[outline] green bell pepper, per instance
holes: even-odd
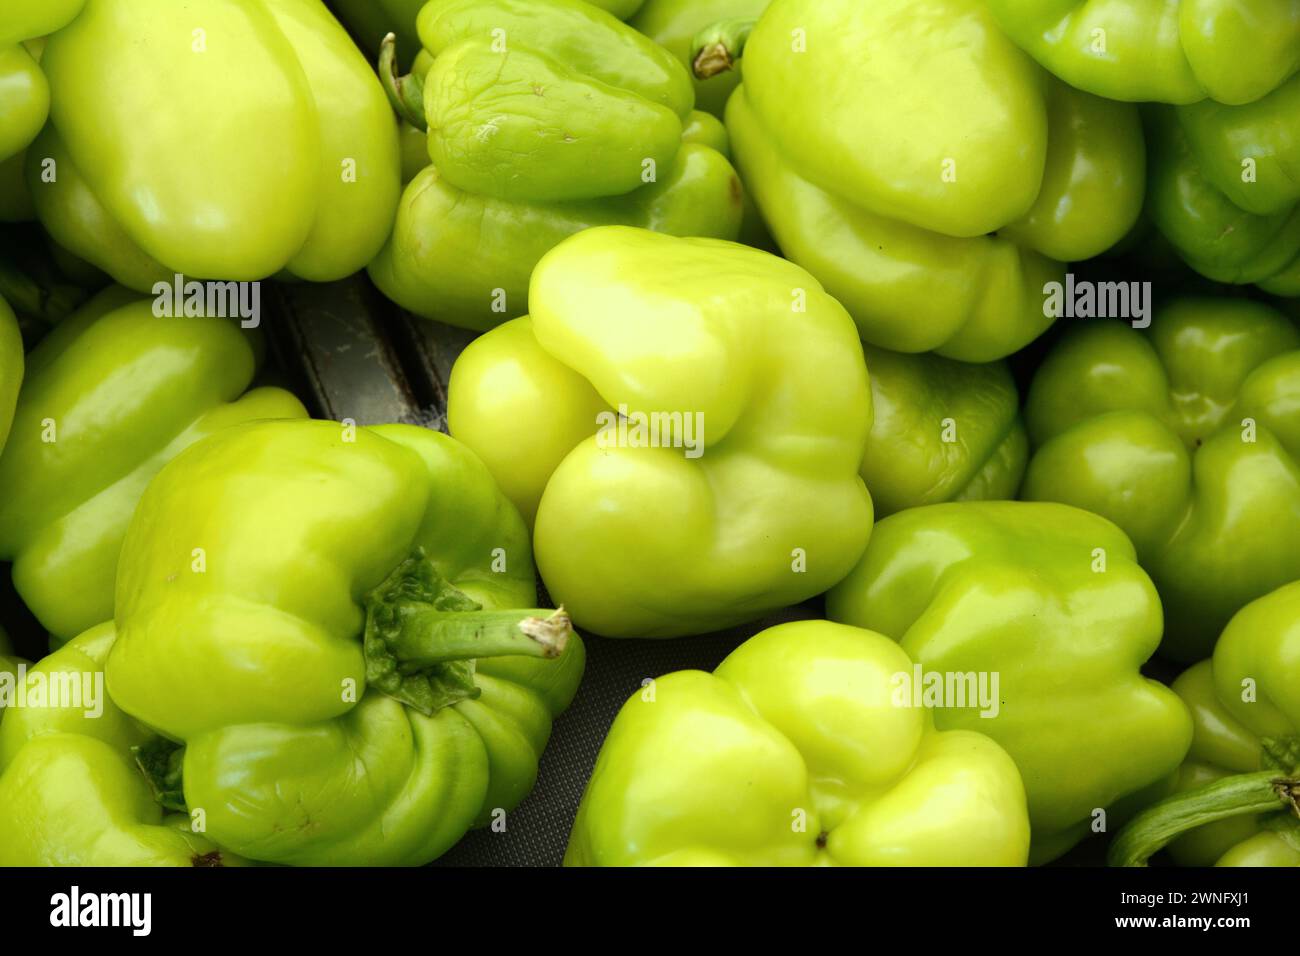
[[[526,610],[537,598],[527,528],[475,455],[447,436],[409,425],[367,428],[323,422],[280,421],[236,425],[197,443],[165,467],[150,484],[137,509],[122,550],[115,608],[119,637],[106,664],[108,690],[122,709],[183,747],[168,756],[164,783],[177,804],[204,813],[210,838],[250,860],[311,865],[419,865],[438,857],[471,827],[497,821],[531,790],[553,718],[568,706],[583,672],[584,652],[564,613]]]
[[[873,523],[871,499],[858,473],[871,421],[871,392],[852,320],[808,273],[788,262],[751,248],[716,240],[675,238],[622,226],[587,230],[557,246],[537,265],[528,294],[533,315],[509,323],[471,343],[452,369],[448,401],[450,431],[479,454],[534,528],[537,563],[551,595],[565,604],[579,626],[612,637],[672,637],[730,626],[814,596],[841,579],[859,558]]]
[[[394,33],[399,61],[408,64],[421,49],[416,27],[417,16],[426,0],[328,0],[328,4],[372,61],[378,57],[385,35]]]
[[[737,166],[780,247],[789,258],[811,271],[854,317],[865,342],[901,352],[935,351],[955,359],[982,363],[1005,357],[1039,336],[1050,324],[1043,287],[1065,275],[1061,261],[1089,258],[1107,250],[1127,233],[1141,212],[1145,175],[1144,141],[1136,108],[1081,93],[1051,78],[1005,38],[981,0],[774,0],[756,25],[731,20],[697,38],[696,75],[724,70],[744,50],[745,82],[728,101],[726,119]]]
[[[64,27],[79,14],[86,0],[4,0],[4,22],[0,24],[0,115],[5,118],[0,127],[0,164],[21,154],[41,130],[49,114],[50,90],[48,82],[39,64],[42,37]],[[12,176],[6,175],[0,185],[7,187]]]
[[[687,67],[692,67],[693,42],[697,33],[715,23],[727,19],[747,17],[757,18],[772,0],[647,0],[635,17],[629,20],[629,24],[666,48]],[[696,107],[718,117],[723,117],[727,100],[740,82],[741,61],[737,60],[734,71],[707,80],[695,79]]]
[[[1044,0],[989,0],[989,6],[1008,35],[1044,66],[1073,87],[1111,99],[1136,102],[1194,103],[1208,98],[1230,104],[1249,103],[1269,93],[1300,68],[1300,7],[1291,0]]]
[[[1011,758],[987,736],[964,730],[937,732],[927,708],[901,705],[895,698],[896,680],[913,672],[913,663],[897,645],[881,635],[824,621],[804,621],[768,628],[738,647],[712,674],[683,670],[651,681],[624,705],[605,740],[578,811],[565,860],[569,866],[684,865],[1021,866],[1026,862],[1030,838],[1023,783]]]
[[[1019,398],[1013,378],[1004,363],[971,366],[932,354],[904,354],[866,346],[864,350],[870,377],[874,418],[860,471],[881,517],[916,506],[954,500],[1015,498],[1028,459],[1028,439],[1019,411]]]
[[[273,387],[248,390],[262,358],[260,344],[232,320],[155,316],[152,302],[112,286],[57,326],[28,357],[27,378],[19,395],[12,433],[0,461],[0,559],[12,561],[16,589],[47,630],[64,639],[114,616],[113,589],[120,549],[134,506],[152,476],[189,444],[230,424],[254,419],[306,416],[302,405],[290,393]]]
[[[286,271],[300,278],[323,282],[353,274],[371,260],[388,237],[400,192],[400,160],[396,125],[376,76],[341,27],[318,0],[280,0],[270,3],[195,0],[183,6],[168,0],[93,0],[73,23],[50,37],[42,62],[52,93],[51,122],[27,153],[28,183],[42,223],[60,244],[140,292],[180,274],[202,279],[257,280]],[[145,77],[167,76],[165,95]]]
[[[1253,866],[1300,866],[1300,584],[1297,580],[1249,604],[1234,616],[1215,646],[1212,657],[1193,666],[1176,680],[1173,688],[1185,700],[1193,716],[1194,740],[1180,779],[1180,792],[1153,806],[1132,821],[1111,845],[1111,865],[1140,865],[1167,843],[1175,860],[1186,865]]]
[[[714,149],[683,139],[694,103],[690,75],[667,51],[607,13],[578,0],[433,0],[419,13],[419,34],[433,61],[425,78],[392,76],[390,55],[380,65],[393,101],[409,124],[426,129],[432,162],[405,189],[392,236],[368,271],[387,297],[418,315],[484,331],[527,311],[528,277],[541,256],[569,235],[594,225],[636,225],[675,235],[736,239],[742,222],[743,190],[731,164]]]
[[[38,63],[22,44],[0,44],[0,116],[4,116],[4,123],[0,125],[0,161],[7,160],[25,150],[42,128],[48,115],[50,99],[49,85]]]
[[[239,865],[242,861],[222,851],[200,832],[200,823],[178,814],[164,812],[136,761],[152,747],[155,736],[125,715],[104,691],[103,669],[116,635],[112,622],[106,622],[83,634],[27,671],[26,705],[7,709],[0,729],[0,866],[175,866],[214,867]]]
[[[1284,316],[1263,304],[1244,300],[1187,299],[1159,311],[1145,334],[1121,323],[1095,322],[1072,330],[1043,361],[1028,392],[1026,419],[1034,449],[1021,496],[1076,505],[1111,519],[1129,535],[1161,595],[1166,620],[1164,653],[1188,663],[1206,656],[1229,618],[1246,603],[1300,576],[1300,362],[1300,331]]]
[[[1031,862],[1054,859],[1093,830],[1106,827],[1176,771],[1190,745],[1192,729],[1188,712],[1174,692],[1138,672],[1159,644],[1162,624],[1159,599],[1124,533],[1104,518],[1062,504],[1003,502],[952,502],[912,509],[879,521],[860,564],[826,596],[828,618],[873,630],[899,641],[909,657],[931,675],[976,677],[988,681],[999,704],[994,714],[942,697],[933,715],[938,729],[981,731],[1003,746],[1017,764],[1025,784],[1033,836]]]
[[[15,315],[4,298],[0,297],[0,454],[4,450],[9,433],[24,373],[24,357],[23,344]]]
[[[1186,262],[1205,277],[1224,283],[1255,284],[1277,295],[1300,297],[1300,78],[1300,74],[1255,103],[1234,107],[1206,101],[1190,106],[1152,108],[1148,115],[1148,139],[1152,147],[1148,204],[1152,219]]]

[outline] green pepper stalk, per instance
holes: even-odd
[[[365,597],[366,619],[364,646],[367,685],[429,716],[459,701],[476,699],[482,694],[474,679],[476,659],[512,656],[555,659],[563,653],[574,630],[566,610],[486,610],[440,575],[423,549],[417,549]],[[156,800],[167,809],[185,811],[182,779],[183,745],[161,738],[132,749],[137,763],[149,783]]]
[[[378,73],[385,91],[396,113],[401,119],[422,132],[427,132],[428,127],[423,104],[423,80],[416,72],[400,75],[397,60],[395,33],[389,32],[382,41],[378,63]]]
[[[690,61],[694,74],[698,79],[705,80],[732,69],[736,61],[741,58],[745,46],[757,21],[757,17],[725,19],[714,24],[697,34],[692,42]]]
[[[553,659],[561,655],[573,630],[566,610],[485,610],[439,574],[422,550],[418,550],[365,598],[367,617],[364,639],[367,684],[429,716],[454,702],[478,697],[480,692],[473,680],[473,663],[478,658],[520,656]]]
[[[1300,820],[1300,765],[1295,762],[1300,738],[1264,740],[1264,762],[1273,768],[1257,772],[1231,776],[1196,789],[1173,795],[1153,805],[1133,819],[1117,836],[1108,853],[1109,866],[1146,867],[1149,858],[1182,834],[1198,827],[1228,818],[1283,810]],[[1277,822],[1291,824],[1295,822],[1287,818]],[[1288,760],[1286,764],[1277,764],[1280,758]]]

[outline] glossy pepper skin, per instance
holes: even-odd
[[[42,62],[52,90],[51,123],[27,152],[27,177],[41,222],[60,244],[140,292],[179,273],[197,279],[256,280],[285,272],[302,279],[327,281],[351,275],[375,256],[390,230],[401,189],[397,128],[375,73],[319,0],[197,0],[182,7],[168,0],[89,0],[78,19],[49,39]],[[167,75],[167,95],[140,77]]]
[[[50,102],[49,85],[39,65],[39,47],[26,44],[64,27],[76,17],[86,0],[6,0],[0,25],[0,118],[0,164],[13,161],[33,141],[48,117]],[[11,187],[11,175],[7,173],[0,186]]]
[[[1019,411],[1019,399],[1014,381],[1005,363],[978,365],[957,362],[932,354],[904,354],[865,345],[864,352],[870,376],[874,419],[860,470],[880,518],[916,506],[954,500],[1014,499],[1028,460],[1028,439]]]
[[[1209,99],[1231,104],[1249,103],[1267,94],[1300,69],[1300,8],[1291,0],[1176,0],[1151,4],[1143,0],[988,0],[991,9],[1008,35],[1057,76],[1076,88],[1113,100],[1186,104]]]
[[[113,591],[120,549],[134,507],[151,478],[183,448],[228,425],[255,419],[305,417],[305,409],[289,392],[276,388],[249,389],[261,360],[261,344],[232,319],[155,317],[152,301],[113,286],[59,324],[28,356],[27,378],[19,395],[12,433],[0,459],[0,559],[13,562],[14,587],[44,626],[63,640],[113,616]]]
[[[50,96],[48,83],[37,61],[22,44],[0,42],[0,115],[5,119],[0,125],[0,161],[8,160],[22,152],[36,137],[48,116]]]
[[[1148,206],[1151,218],[1189,266],[1218,283],[1256,284],[1275,295],[1300,297],[1300,73],[1269,94],[1248,105],[1227,106],[1207,100],[1184,108],[1154,107],[1147,117],[1151,158]]]
[[[531,789],[552,721],[569,704],[581,677],[585,655],[564,614],[526,610],[537,598],[527,529],[482,464],[466,447],[443,435],[411,426],[351,427],[332,422],[246,423],[193,445],[158,474],[140,502],[123,547],[115,605],[119,637],[106,667],[108,689],[123,710],[184,746],[177,789],[189,811],[205,810],[209,837],[251,860],[308,865],[419,865],[438,857],[469,829],[515,807]]]
[[[692,65],[693,39],[702,29],[722,20],[741,17],[758,17],[772,0],[648,0],[628,23],[666,48],[688,68]],[[706,80],[695,79],[696,108],[722,118],[728,98],[740,82],[742,68],[738,59],[734,71]]]
[[[1155,315],[1150,328],[1141,332],[1121,323],[1098,322],[1081,325],[1049,354],[1038,370],[1027,399],[1026,418],[1034,450],[1021,494],[1028,499],[1062,501],[1108,517],[1126,531],[1161,594],[1166,623],[1163,653],[1186,662],[1205,657],[1230,617],[1247,602],[1300,576],[1300,364],[1300,332],[1287,318],[1262,303],[1223,299],[1190,299],[1176,302]]]
[[[84,633],[27,671],[29,688],[37,681],[50,688],[58,674],[76,683],[84,697],[7,709],[0,727],[0,866],[141,866],[214,867],[241,865],[242,861],[218,848],[183,815],[164,811],[136,763],[133,748],[147,746],[156,736],[124,714],[103,690],[103,668],[115,638],[114,625],[108,621]],[[90,707],[91,695],[96,696],[97,707]]]
[[[534,517],[538,567],[553,598],[564,603],[580,626],[611,637],[672,637],[730,626],[821,593],[847,573],[863,550],[872,522],[872,501],[858,473],[871,420],[871,399],[866,368],[850,317],[803,269],[766,253],[718,240],[680,239],[623,227],[607,227],[572,236],[546,256],[534,272],[529,297],[533,314],[476,339],[453,367],[449,392],[450,431],[479,453],[526,518]],[[651,447],[651,432],[620,434],[615,413],[658,422],[659,447]]]
[[[579,0],[434,0],[422,9],[418,23],[423,46],[434,59],[421,85],[403,77],[394,96],[409,122],[428,128],[430,164],[405,188],[392,237],[368,270],[386,296],[416,314],[483,331],[526,312],[529,274],[543,255],[566,237],[588,227],[617,224],[640,226],[675,235],[736,239],[741,221],[744,194],[732,165],[715,149],[683,139],[694,106],[690,73],[667,51],[606,12]]]
[[[1044,310],[1044,286],[1063,277],[1062,261],[1088,258],[1107,250],[1127,233],[1141,210],[1145,176],[1142,134],[1136,108],[1079,93],[1051,78],[1004,36],[981,0],[774,0],[744,44],[745,82],[728,102],[726,120],[738,169],[784,254],[813,273],[854,317],[864,341],[901,352],[933,351],[962,361],[985,362],[1005,357],[1040,335],[1052,322]],[[724,29],[718,42],[698,43],[697,75],[735,56],[739,37]]]
[[[1248,604],[1233,617],[1215,646],[1212,657],[1189,668],[1172,685],[1192,713],[1194,731],[1192,747],[1180,772],[1178,792],[1143,813],[1120,834],[1110,852],[1113,865],[1141,865],[1171,839],[1169,853],[1180,864],[1199,866],[1300,866],[1300,822],[1294,809],[1300,799],[1300,584],[1297,580]]]
[[[1085,837],[1105,810],[1108,825],[1126,812],[1125,800],[1161,783],[1179,767],[1191,741],[1191,720],[1176,694],[1138,671],[1160,643],[1160,602],[1124,533],[1104,518],[1060,504],[1013,502],[958,502],[911,509],[880,521],[860,564],[827,595],[827,616],[834,620],[878,631],[898,641],[911,659],[930,672],[999,675],[999,713],[986,718],[978,708],[938,707],[933,714],[939,730],[967,729],[984,733],[1003,746],[1017,764],[1025,784],[1033,836],[1031,862],[1046,862]]]
[[[11,425],[24,373],[24,357],[23,344],[15,315],[5,300],[0,297],[0,454],[4,450]]]
[[[987,737],[968,731],[937,732],[926,708],[896,705],[893,692],[895,675],[912,673],[912,662],[896,644],[881,635],[824,621],[803,621],[764,630],[733,651],[713,673],[681,671],[654,680],[625,703],[603,745],[577,815],[565,859],[568,866],[687,865],[1022,866],[1026,861],[1030,835],[1023,786],[1012,759]]]

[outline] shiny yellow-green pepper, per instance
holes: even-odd
[[[1252,102],[1269,93],[1300,68],[1300,7],[1291,0],[987,0],[1005,32],[1047,68],[1073,87],[1115,100],[1190,104],[1207,98],[1233,104]]]
[[[41,222],[60,244],[139,292],[179,274],[199,279],[257,280],[284,272],[316,282],[342,278],[365,266],[383,244],[391,227],[400,191],[397,127],[373,70],[320,0],[279,0],[253,3],[230,0],[90,0],[79,17],[49,38],[42,61],[51,89],[51,122],[26,153],[27,182]]]
[[[900,642],[909,657],[930,674],[983,676],[989,688],[997,675],[996,713],[945,699],[933,714],[939,730],[974,730],[995,739],[1014,758],[1025,784],[1033,836],[1031,860],[1040,863],[1060,855],[1089,833],[1105,830],[1175,771],[1190,746],[1192,727],[1186,708],[1172,691],[1138,672],[1159,644],[1162,624],[1159,599],[1124,533],[1102,517],[1060,504],[1015,502],[958,502],[911,509],[879,521],[860,564],[826,596],[828,618],[877,631]]]
[[[37,135],[48,117],[50,104],[50,86],[39,65],[39,39],[67,25],[79,14],[86,0],[5,0],[0,21],[0,118],[0,163],[19,155]]]
[[[153,302],[112,286],[61,323],[31,353],[9,440],[0,457],[0,559],[13,562],[14,587],[46,628],[63,641],[113,616],[113,592],[119,552],[135,505],[152,476],[189,444],[233,423],[256,419],[306,416],[298,399],[280,388],[249,388],[261,360],[260,340],[232,319],[156,316]]]
[[[581,232],[552,250],[534,270],[529,295],[532,314],[479,338],[463,353],[452,371],[448,402],[450,430],[479,454],[527,519],[534,517],[537,564],[552,597],[564,604],[580,626],[608,636],[665,637],[698,633],[745,621],[823,592],[846,574],[862,552],[873,520],[870,497],[858,473],[872,416],[868,376],[851,318],[802,268],[763,252],[719,240],[679,239],[623,226]]]
[[[1029,391],[1025,416],[1035,450],[1021,493],[1029,499],[1062,501],[1108,517],[1126,531],[1161,594],[1166,620],[1164,652],[1186,662],[1207,656],[1219,632],[1239,607],[1300,575],[1300,330],[1283,315],[1261,303],[1229,299],[1188,299],[1171,304],[1155,315],[1148,330],[1139,331],[1121,323],[1098,321],[1075,328],[1043,361]]]
[[[744,43],[744,83],[728,102],[726,118],[736,164],[783,253],[815,275],[855,318],[865,342],[900,351],[932,351],[963,361],[995,361],[1021,348],[1050,326],[1043,288],[1065,274],[1061,262],[1097,256],[1122,239],[1142,208],[1146,161],[1137,109],[1084,94],[1056,81],[1006,38],[981,0],[774,0]],[[745,34],[734,20],[697,39],[697,73],[707,73],[734,60]]]
[[[531,790],[553,718],[567,707],[582,675],[585,652],[563,612],[529,610],[536,600],[536,580],[525,525],[476,456],[451,438],[416,426],[359,427],[329,422],[281,421],[234,425],[190,447],[156,475],[140,501],[123,545],[116,590],[117,640],[106,663],[107,688],[121,709],[175,742],[159,776],[174,804],[203,815],[210,839],[250,860],[307,865],[420,865],[438,857],[471,827],[500,822]]]
[[[690,74],[670,53],[608,13],[580,0],[433,0],[421,10],[417,24],[425,50],[433,57],[423,78],[385,76],[398,109],[412,125],[427,129],[430,163],[405,188],[391,239],[368,269],[373,281],[389,298],[413,313],[482,331],[527,312],[528,275],[543,255],[566,237],[588,227],[615,224],[635,225],[674,235],[736,239],[740,228],[744,194],[732,165],[715,148],[685,139],[694,100]]]
[[[1189,668],[1172,685],[1192,713],[1194,732],[1188,759],[1179,772],[1178,792],[1137,817],[1118,837],[1110,852],[1113,865],[1141,865],[1165,843],[1177,863],[1198,866],[1300,866],[1300,822],[1293,810],[1300,793],[1300,584],[1297,580],[1247,605],[1233,617],[1215,646],[1212,657]]]
[[[137,764],[136,748],[147,747],[157,737],[124,714],[104,690],[103,669],[115,638],[114,624],[107,622],[84,633],[27,671],[26,705],[7,709],[0,724],[0,857],[0,866],[170,866],[215,867],[239,865],[243,862],[218,848],[202,833],[202,821],[169,812],[159,803]],[[49,690],[60,686],[77,690],[71,699],[56,698]],[[34,702],[38,687],[45,688],[39,704]]]
[[[1299,73],[1266,96],[1248,105],[1227,106],[1209,100],[1183,107],[1151,107],[1147,119],[1151,159],[1148,205],[1150,217],[1191,268],[1217,282],[1257,285],[1279,296],[1300,296],[1300,77]]]
[[[729,655],[712,674],[685,670],[649,681],[622,708],[603,745],[575,821],[564,863],[573,866],[845,865],[850,866],[1021,866],[1026,862],[1030,838],[1023,785],[1012,759],[988,737],[966,730],[936,731],[929,711],[896,698],[898,676],[912,674],[912,661],[896,644],[878,634],[821,620],[781,625],[759,633]]]

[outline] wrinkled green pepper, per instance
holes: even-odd
[[[473,453],[445,435],[407,425],[366,428],[326,422],[281,421],[235,425],[194,445],[162,469],[141,498],[122,550],[116,597],[117,640],[106,665],[108,689],[120,708],[180,746],[165,760],[162,783],[176,805],[204,814],[210,839],[253,860],[310,865],[419,865],[438,857],[471,827],[498,821],[530,792],[553,718],[567,707],[581,678],[585,654],[564,613],[528,610],[537,596],[526,526]]]
[[[540,257],[566,237],[588,227],[611,224],[636,225],[675,235],[735,239],[741,224],[743,191],[732,165],[715,149],[683,139],[694,105],[690,73],[665,50],[605,12],[578,0],[432,0],[420,13],[418,24],[424,48],[434,58],[424,78],[393,77],[385,62],[380,67],[403,118],[428,132],[430,164],[405,188],[392,237],[368,270],[377,285],[392,300],[416,314],[483,331],[527,312],[528,278]]]
[[[1207,98],[1231,104],[1249,103],[1269,93],[1300,68],[1300,7],[1291,0],[989,0],[989,6],[1008,35],[1051,71],[1072,86],[1111,99],[1136,102],[1195,103]]]
[[[397,127],[372,68],[319,0],[281,0],[253,3],[230,0],[93,0],[73,23],[50,37],[42,61],[52,94],[51,122],[27,153],[27,181],[42,224],[60,244],[139,292],[179,274],[199,279],[257,280],[284,272],[314,282],[342,278],[362,268],[378,251],[389,233],[401,189]],[[165,87],[141,80],[165,75]]]
[[[726,19],[759,16],[772,0],[648,0],[628,23],[666,48],[687,67],[692,67],[693,42],[696,34],[712,24]],[[742,65],[737,59],[734,71],[707,80],[695,79],[696,107],[718,117],[723,117],[727,100],[740,81]]]
[[[1299,74],[1269,94],[1248,105],[1226,106],[1208,100],[1186,107],[1151,107],[1147,119],[1151,159],[1148,204],[1151,218],[1190,267],[1216,282],[1259,285],[1262,289],[1283,296],[1300,297],[1300,78]]]
[[[1230,617],[1245,604],[1300,574],[1300,329],[1264,303],[1224,299],[1186,299],[1163,308],[1144,332],[1112,321],[1084,324],[1062,340],[1040,366],[1028,394],[1026,416],[1034,451],[1021,492],[1024,498],[1065,502],[1105,516],[1125,530],[1161,594],[1166,623],[1163,652],[1187,663],[1205,657]]]
[[[733,651],[712,674],[686,670],[652,680],[623,706],[604,743],[577,814],[564,864],[573,866],[686,865],[1021,866],[1026,862],[1030,837],[1023,785],[1012,759],[988,737],[965,730],[936,732],[930,712],[895,700],[896,678],[913,673],[912,660],[894,643],[878,634],[820,620],[785,624],[763,631]]]
[[[982,363],[1005,357],[1040,335],[1053,321],[1045,304],[1045,285],[1063,278],[1065,261],[1097,256],[1124,237],[1141,213],[1146,159],[1137,109],[1084,94],[1054,80],[1005,38],[981,0],[774,0],[754,26],[733,19],[697,37],[696,75],[724,70],[744,50],[745,82],[728,102],[726,118],[736,164],[780,247],[789,258],[808,269],[853,315],[865,342],[901,352],[935,351],[955,359]]]
[[[24,357],[23,344],[16,319],[12,310],[4,299],[0,297],[0,454],[4,450],[9,433],[24,373]]]
[[[1166,843],[1178,863],[1201,866],[1300,866],[1300,584],[1297,580],[1249,604],[1234,616],[1215,646],[1212,658],[1198,663],[1178,678],[1173,687],[1191,710],[1194,729],[1192,748],[1180,773],[1179,792],[1152,807],[1131,822],[1110,847],[1111,865],[1142,865]]]
[[[103,669],[116,635],[112,622],[106,622],[83,634],[27,671],[26,706],[8,708],[0,727],[0,866],[170,866],[215,867],[239,865],[243,862],[220,849],[202,834],[200,821],[163,809],[136,761],[157,738],[122,712],[104,691]],[[53,690],[60,685],[70,697],[54,697]]]
[[[675,238],[620,226],[580,232],[551,251],[535,269],[528,297],[533,312],[475,340],[452,368],[448,405],[450,431],[479,454],[534,528],[538,567],[552,597],[564,603],[580,626],[613,637],[672,637],[738,624],[821,593],[845,575],[860,556],[872,526],[872,502],[858,472],[871,420],[871,393],[852,320],[800,267],[755,249],[716,240]]]
[[[1159,599],[1124,533],[1104,518],[1060,504],[1018,502],[959,502],[915,508],[879,521],[860,564],[826,596],[828,618],[874,630],[899,641],[910,658],[932,675],[970,675],[986,681],[996,708],[944,698],[933,714],[938,729],[981,731],[1003,746],[1016,762],[1025,783],[1033,838],[1030,861],[1044,862],[1060,855],[1090,832],[1107,828],[1174,773],[1190,746],[1192,727],[1186,708],[1172,691],[1138,672],[1159,644],[1162,624]]]
[[[904,354],[866,346],[864,351],[870,376],[874,420],[860,471],[880,517],[917,506],[953,500],[1014,499],[1028,459],[1028,439],[1019,411],[1019,399],[1014,381],[1005,364],[971,365],[928,354]]]
[[[249,388],[261,360],[261,341],[229,319],[155,316],[154,303],[112,286],[61,323],[31,353],[8,444],[0,458],[0,559],[13,562],[14,586],[44,627],[63,640],[113,616],[113,591],[119,553],[132,510],[150,479],[186,446],[230,424],[256,419],[306,416],[297,398],[279,388]]]

